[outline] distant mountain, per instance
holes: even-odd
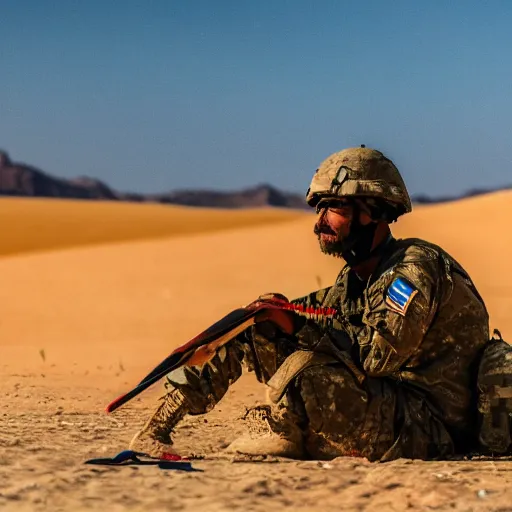
[[[434,204],[448,202],[466,198],[474,197],[498,191],[507,190],[512,190],[512,185],[507,185],[509,186],[505,186],[493,189],[489,189],[477,188],[466,191],[463,195],[441,196],[435,198],[425,195],[416,195],[411,198],[412,202],[418,204]]]
[[[157,194],[144,194],[116,191],[100,180],[84,176],[73,179],[65,179],[52,176],[34,167],[20,163],[13,163],[5,151],[0,151],[0,195],[36,197],[48,197],[99,200],[110,200],[164,203],[191,206],[230,208],[260,207],[269,206],[291,208],[307,208],[305,198],[301,195],[281,191],[269,185],[264,184],[238,191],[224,192],[205,190],[179,190]]]
[[[48,197],[96,200],[106,200],[152,202],[190,206],[221,208],[251,208],[268,206],[299,209],[307,208],[304,195],[291,193],[279,190],[268,184],[263,184],[250,188],[237,191],[185,190],[178,190],[157,194],[144,194],[116,191],[100,180],[84,176],[73,179],[57,178],[34,167],[20,163],[13,163],[5,151],[0,151],[0,196]],[[495,190],[474,189],[460,196],[450,196],[435,198],[423,195],[417,195],[412,198],[413,202],[419,204],[428,204],[449,201],[488,193]],[[512,185],[504,188],[502,189],[512,189]]]
[[[74,198],[81,199],[116,199],[116,193],[103,183],[97,180],[86,178],[78,178],[74,180],[66,180],[51,176],[33,167],[23,164],[13,163],[6,152],[0,151],[0,195],[43,197]]]
[[[236,208],[268,206],[291,208],[308,208],[304,196],[281,191],[267,184],[262,184],[254,187],[238,191],[226,192],[203,190],[179,190],[170,192],[166,194],[162,194],[150,196],[150,199],[158,202],[191,206],[231,208]]]

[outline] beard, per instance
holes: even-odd
[[[333,256],[339,258],[343,258],[342,253],[345,247],[344,242],[344,237],[341,236],[335,233],[332,229],[325,225],[319,226],[315,225],[314,232],[317,237],[321,251],[325,254]]]
[[[363,226],[358,223],[351,226],[349,236],[344,236],[336,232],[326,224],[319,225],[315,225],[314,232],[317,235],[321,251],[326,254],[343,259],[351,268],[363,262],[371,256],[372,252],[372,247],[377,227],[377,223],[373,222]]]

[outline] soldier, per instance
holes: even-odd
[[[337,152],[325,160],[314,174],[307,196],[308,205],[316,208],[318,217],[314,230],[323,252],[343,259],[346,263],[333,285],[292,301],[305,306],[337,308],[338,314],[328,325],[287,312],[264,313],[256,325],[226,344],[213,359],[202,367],[182,368],[168,375],[167,391],[157,409],[132,442],[131,449],[169,449],[173,428],[187,414],[204,414],[212,409],[241,374],[243,365],[269,387],[272,405],[253,408],[252,415],[266,428],[235,440],[227,450],[249,454],[266,454],[297,458],[329,459],[345,455],[363,456],[371,460],[387,461],[400,457],[425,459],[442,458],[474,450],[477,446],[506,451],[510,444],[510,426],[506,393],[494,396],[495,384],[507,384],[489,361],[503,361],[509,346],[499,340],[489,341],[489,319],[485,304],[464,268],[440,247],[419,239],[394,239],[388,226],[411,209],[411,201],[399,171],[381,152],[361,146]],[[491,344],[491,355],[481,364],[483,351]]]

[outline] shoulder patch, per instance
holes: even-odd
[[[385,302],[390,309],[404,316],[410,304],[415,296],[418,292],[418,290],[414,288],[412,284],[402,277],[397,277],[391,284],[387,290]]]

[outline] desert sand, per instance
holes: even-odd
[[[320,254],[313,232],[314,214],[279,210],[215,211],[151,205],[15,199],[0,199],[0,406],[0,510],[214,510],[401,510],[512,511],[512,462],[508,460],[469,460],[437,462],[402,460],[381,464],[355,458],[340,458],[328,463],[316,461],[254,460],[223,455],[222,449],[244,429],[242,418],[245,408],[265,400],[265,388],[250,375],[241,377],[211,414],[186,418],[176,431],[176,449],[191,456],[194,472],[164,470],[154,466],[109,467],[84,465],[86,458],[112,456],[124,449],[150,413],[163,388],[158,384],[111,415],[103,413],[108,402],[134,385],[163,357],[226,313],[266,292],[280,292],[291,298],[330,284],[339,271],[340,261]],[[512,277],[507,256],[512,249],[508,220],[512,214],[512,193],[498,193],[453,203],[420,207],[391,227],[396,237],[416,236],[440,244],[467,268],[487,302],[491,315],[491,328],[499,327],[505,339],[512,340]]]

